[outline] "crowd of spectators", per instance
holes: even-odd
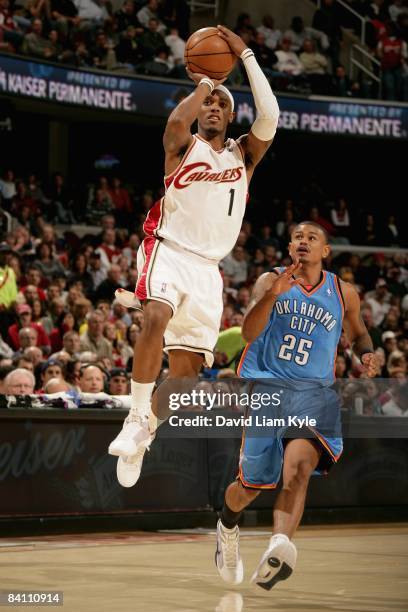
[[[109,0],[29,0],[25,6],[11,0],[0,0],[0,51],[21,53],[38,58],[83,67],[125,71],[162,77],[186,78],[184,63],[185,42],[190,34],[190,11],[186,0],[124,0],[122,7],[115,13]],[[284,31],[276,29],[272,15],[265,15],[260,23],[252,23],[251,15],[244,13],[239,15],[234,29],[253,50],[265,73],[277,90],[288,90],[306,94],[310,93],[349,97],[378,97],[372,81],[365,79],[363,74],[355,81],[350,80],[340,60],[344,27],[359,33],[361,21],[334,0],[322,0],[310,23],[295,15]],[[382,62],[383,96],[390,100],[408,100],[408,9],[406,0],[349,0],[350,7],[366,19],[366,44],[371,53]],[[234,85],[248,84],[245,72],[238,63],[227,81]]]
[[[76,195],[59,175],[45,188],[33,174],[25,180],[16,178],[12,169],[2,173],[0,185],[0,394],[43,393],[107,393],[113,395],[124,395],[128,392],[134,345],[143,326],[143,312],[128,311],[114,299],[114,291],[120,287],[133,291],[137,280],[136,257],[143,236],[142,225],[147,212],[161,191],[145,190],[139,194],[129,186],[122,185],[119,179],[102,176],[89,186],[84,214],[82,230],[78,236],[70,224],[58,231],[54,220],[63,213],[73,217],[82,205],[75,206]],[[370,213],[357,224],[345,198],[338,199],[319,208],[306,201],[276,201],[263,208],[262,221],[245,219],[234,250],[219,264],[224,282],[224,308],[213,368],[202,373],[205,378],[227,378],[234,375],[234,368],[244,345],[240,329],[254,283],[261,274],[277,266],[288,264],[287,245],[295,223],[308,218],[322,225],[328,232],[333,245],[340,244],[346,251],[332,254],[326,264],[344,280],[355,285],[362,300],[362,315],[381,361],[381,377],[394,380],[396,396],[406,389],[408,341],[408,258],[406,254],[384,255],[380,248],[374,253],[359,255],[346,247],[349,243],[371,246],[404,246],[397,219],[391,213],[386,223],[378,223],[378,217]],[[336,377],[354,380],[365,377],[360,363],[353,354],[344,334],[339,345],[336,366]],[[391,391],[379,395],[374,413],[379,414],[404,414]],[[358,238],[352,233],[354,225],[358,225]],[[166,374],[166,360],[164,356],[162,376]],[[262,209],[262,202],[254,208]]]

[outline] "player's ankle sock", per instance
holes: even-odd
[[[142,416],[148,417],[151,410],[151,399],[154,387],[155,387],[155,382],[149,383],[139,383],[131,379],[131,404],[132,408],[136,410]]]
[[[224,500],[224,505],[222,510],[220,516],[221,521],[224,527],[228,529],[233,529],[237,525],[242,514],[243,511],[235,512],[229,508]]]

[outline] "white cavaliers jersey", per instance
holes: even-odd
[[[166,191],[164,197],[152,207],[144,225],[144,230],[147,235],[160,237],[176,244],[186,250],[211,260],[218,261],[224,258],[233,248],[239,235],[247,201],[247,178],[241,145],[231,139],[227,141],[225,148],[216,152],[210,144],[198,135],[194,135],[191,144],[177,168],[164,179]]]

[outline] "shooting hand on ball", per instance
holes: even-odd
[[[224,26],[218,25],[218,32],[221,38],[222,38],[227,42],[234,54],[238,57],[240,57],[243,51],[248,47],[240,37],[236,34]]]

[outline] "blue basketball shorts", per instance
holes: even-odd
[[[340,412],[340,400],[336,391],[330,387],[320,387],[298,390],[293,385],[284,386],[281,381],[258,381],[251,384],[251,406],[247,410],[240,455],[238,478],[245,487],[271,489],[275,488],[279,483],[283,464],[285,445],[293,438],[310,438],[321,448],[322,453],[314,474],[327,474],[330,469],[340,458],[343,448]],[[262,393],[266,404],[259,406],[259,401],[252,402],[254,397],[258,400]],[[271,399],[268,406],[268,394]]]

